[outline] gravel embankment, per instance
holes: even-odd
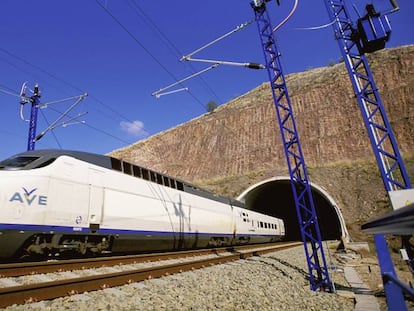
[[[226,264],[164,277],[133,284],[46,301],[31,304],[8,307],[4,310],[76,310],[80,311],[87,310],[220,310],[322,310],[354,310],[354,300],[334,294],[310,291],[307,279],[307,270],[303,247],[298,247],[293,249],[246,259]],[[339,287],[347,286],[340,272],[330,273]]]

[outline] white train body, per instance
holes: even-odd
[[[80,253],[133,252],[158,251],[276,241],[284,238],[284,225],[282,220],[244,209],[240,202],[217,196],[183,182],[132,164],[108,157],[80,152],[55,150],[44,150],[19,154],[0,163],[0,258],[7,258],[29,254],[54,254],[70,250]]]

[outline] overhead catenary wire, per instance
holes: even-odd
[[[124,117],[122,117],[127,120],[129,119]],[[112,108],[108,106],[107,106],[107,108]],[[114,110],[115,113],[118,111]],[[134,1],[134,3],[135,3],[135,2]],[[181,53],[181,55],[182,55],[182,54]],[[91,97],[92,99],[92,96]],[[204,105],[203,106],[204,108]]]
[[[0,51],[17,60],[27,65],[51,78],[64,84],[80,92],[84,92],[82,89],[76,86],[64,79],[42,68],[19,56],[12,52],[0,47]],[[90,94],[89,93],[88,97],[107,109],[113,114],[119,117],[121,120],[125,120],[132,123],[132,120],[121,114],[116,110],[110,106],[106,104],[94,95]],[[130,141],[127,141],[121,138],[92,126],[89,124],[87,127],[93,130],[117,140],[120,142],[130,144],[134,142]],[[0,92],[17,97],[21,97],[16,91],[2,84],[3,91],[0,90]],[[94,106],[89,106],[104,116],[111,120],[114,120],[114,116],[110,115],[106,112],[102,110],[98,109]],[[30,75],[29,72],[7,61],[8,64],[21,71],[25,73]],[[60,113],[60,112],[49,107],[50,110]]]
[[[179,50],[151,20],[145,13],[138,5],[134,0],[129,1],[129,3],[132,3],[135,8],[135,11],[139,10],[139,11],[153,26],[156,30],[169,44],[175,51],[179,57],[183,55]],[[233,30],[217,39],[212,43],[206,45],[209,46],[220,40],[225,38],[235,32],[245,28],[249,25],[255,21],[254,19],[244,23],[236,28],[236,30]],[[152,93],[153,96],[160,97],[164,95],[172,94],[178,92],[184,91],[188,91],[188,88],[184,87],[176,90],[161,93],[162,91],[167,89],[172,86],[168,86],[161,89],[157,91]],[[266,68],[262,65],[253,63],[243,63],[243,65],[250,64],[246,66],[256,67],[252,69],[259,69]],[[222,126],[231,132],[236,133],[235,131],[227,126],[223,122]],[[246,134],[245,135],[249,137],[250,135],[245,129],[241,128],[239,129]],[[202,75],[198,75],[198,72],[194,72],[194,74],[203,81],[204,81],[201,76]],[[191,65],[191,63],[187,63],[193,71],[196,71]],[[190,54],[194,56],[194,53],[200,51],[200,49],[198,49]],[[179,85],[181,81],[177,81],[174,85],[175,86]],[[216,64],[219,61],[216,61],[212,67]],[[112,14],[111,15],[112,18],[116,18]],[[188,78],[184,78],[185,81]],[[172,77],[177,80],[174,76]],[[131,34],[128,32],[129,36]],[[119,21],[116,22],[119,23]],[[160,154],[157,155],[160,156]]]
[[[96,2],[114,21],[133,39],[135,43],[137,43],[155,62],[166,72],[176,81],[179,79],[175,77],[175,76],[158,58],[152,53],[146,47],[119,19],[105,6],[98,0],[96,0]],[[190,92],[188,93],[196,100],[199,105],[205,109],[205,107],[202,103],[195,95]]]
[[[254,69],[263,69],[267,68],[264,65],[256,63],[246,63],[227,61],[216,60],[204,59],[195,59],[191,57],[200,52],[218,42],[224,39],[251,24],[255,20],[251,20],[244,23],[216,39],[206,44],[200,48],[182,57],[179,61],[191,61],[209,63],[213,65],[200,71],[195,73],[180,80],[168,86],[163,88],[158,91],[152,93],[152,95],[159,99],[161,92],[184,82],[200,75],[212,69],[218,68],[216,66],[223,65],[239,66]],[[162,95],[170,94],[176,92],[169,92],[167,93],[162,93]]]
[[[39,66],[34,64],[23,58],[1,47],[0,46],[0,51],[21,62],[29,66],[51,78],[66,85],[79,92],[84,93],[85,91],[64,79],[44,69]],[[117,110],[106,104],[98,98],[90,93],[88,97],[107,109],[112,113],[118,116],[122,120],[126,120],[132,122],[128,117],[123,115]],[[108,116],[108,114],[103,111],[93,107],[93,108],[107,117],[113,121],[113,116]],[[23,72],[29,74],[28,72],[8,62],[11,65]],[[62,92],[62,90],[58,90]],[[57,89],[56,87],[53,88]]]
[[[20,98],[20,95],[17,93],[13,91],[9,91],[4,89],[0,87],[0,92],[5,94],[10,95],[15,97]]]
[[[56,135],[53,130],[53,128],[51,131],[52,135],[54,138],[56,142],[59,147],[59,149],[62,149],[62,146],[59,141]],[[43,112],[42,110],[41,113],[41,114],[47,125],[50,126],[50,124],[47,119],[44,113]]]
[[[154,31],[161,39],[161,40],[165,45],[171,52],[175,57],[179,58],[184,54],[180,50],[157,25],[139,5],[136,0],[126,0],[130,6],[137,15],[142,18],[143,21],[147,23],[148,27]],[[218,95],[215,91],[206,81],[202,76],[198,76],[198,78],[204,86],[206,90],[212,94],[212,96],[216,98],[218,102],[223,103],[223,101]],[[191,63],[187,63],[188,66],[194,74],[197,70],[192,65]]]

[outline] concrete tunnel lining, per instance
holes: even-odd
[[[300,232],[296,210],[291,188],[290,177],[274,177],[260,182],[253,185],[244,191],[237,199],[245,203],[247,209],[265,213],[283,219],[285,223],[287,240],[301,240]],[[348,240],[349,236],[342,213],[333,199],[323,188],[313,183],[310,183],[313,198],[322,239],[325,240],[331,240],[344,238]]]

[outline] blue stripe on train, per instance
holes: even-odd
[[[90,233],[91,230],[87,227],[58,226],[42,225],[20,224],[0,224],[0,231],[14,230],[15,231],[32,231],[49,233],[52,232],[79,233],[83,233],[85,234]],[[165,235],[173,233],[178,233],[180,232],[164,231],[154,231],[138,230],[116,229],[101,228],[95,231],[100,234],[105,234],[136,235]],[[208,235],[229,236],[233,236],[233,233],[203,232],[183,232],[180,234],[191,235]],[[236,233],[236,236],[274,236],[278,234],[261,234],[249,232],[244,234]]]

